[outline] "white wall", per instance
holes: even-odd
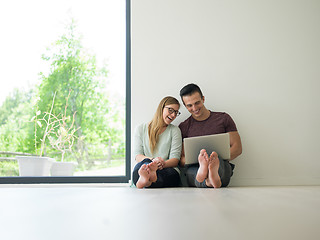
[[[234,161],[237,167],[230,186],[265,185],[313,185],[320,184],[320,65],[320,1],[302,0],[225,0],[132,0],[132,130],[138,123],[150,121],[159,102],[166,94],[179,98],[179,91],[185,84],[193,82],[201,87],[206,98],[205,106],[211,110],[228,112],[236,122],[243,144],[243,154]],[[182,115],[173,123],[177,124],[190,115],[182,105]]]

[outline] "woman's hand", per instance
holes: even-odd
[[[156,162],[159,170],[162,170],[165,166],[165,160],[164,162],[163,158],[159,157],[157,157],[153,159],[153,162]]]

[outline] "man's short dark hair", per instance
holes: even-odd
[[[200,88],[199,87],[199,86],[193,83],[192,83],[190,84],[189,84],[183,87],[180,91],[180,96],[183,102],[183,96],[189,96],[196,92],[198,92],[200,95],[202,99],[203,95]]]

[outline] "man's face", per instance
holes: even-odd
[[[184,104],[187,109],[192,115],[195,119],[201,118],[201,117],[205,112],[206,109],[204,105],[204,97],[201,98],[200,93],[196,92],[191,95],[183,96],[183,98],[182,99]]]

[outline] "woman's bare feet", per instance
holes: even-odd
[[[149,180],[152,184],[152,182],[156,182],[157,181],[157,177],[156,172],[158,168],[158,166],[156,162],[152,162],[148,164],[150,178]]]
[[[211,185],[215,188],[220,188],[222,183],[220,177],[218,173],[219,167],[219,160],[218,155],[216,152],[212,152],[209,159],[208,168],[209,173],[208,174],[208,179]]]
[[[140,168],[138,172],[139,176],[139,178],[136,184],[137,189],[138,188],[142,188],[147,187],[151,185],[150,179],[150,175],[149,171],[150,172],[147,165],[145,164],[143,164]]]
[[[202,182],[208,177],[208,166],[209,162],[208,155],[205,149],[202,149],[198,157],[199,167],[198,172],[197,170],[196,180],[201,183]]]

